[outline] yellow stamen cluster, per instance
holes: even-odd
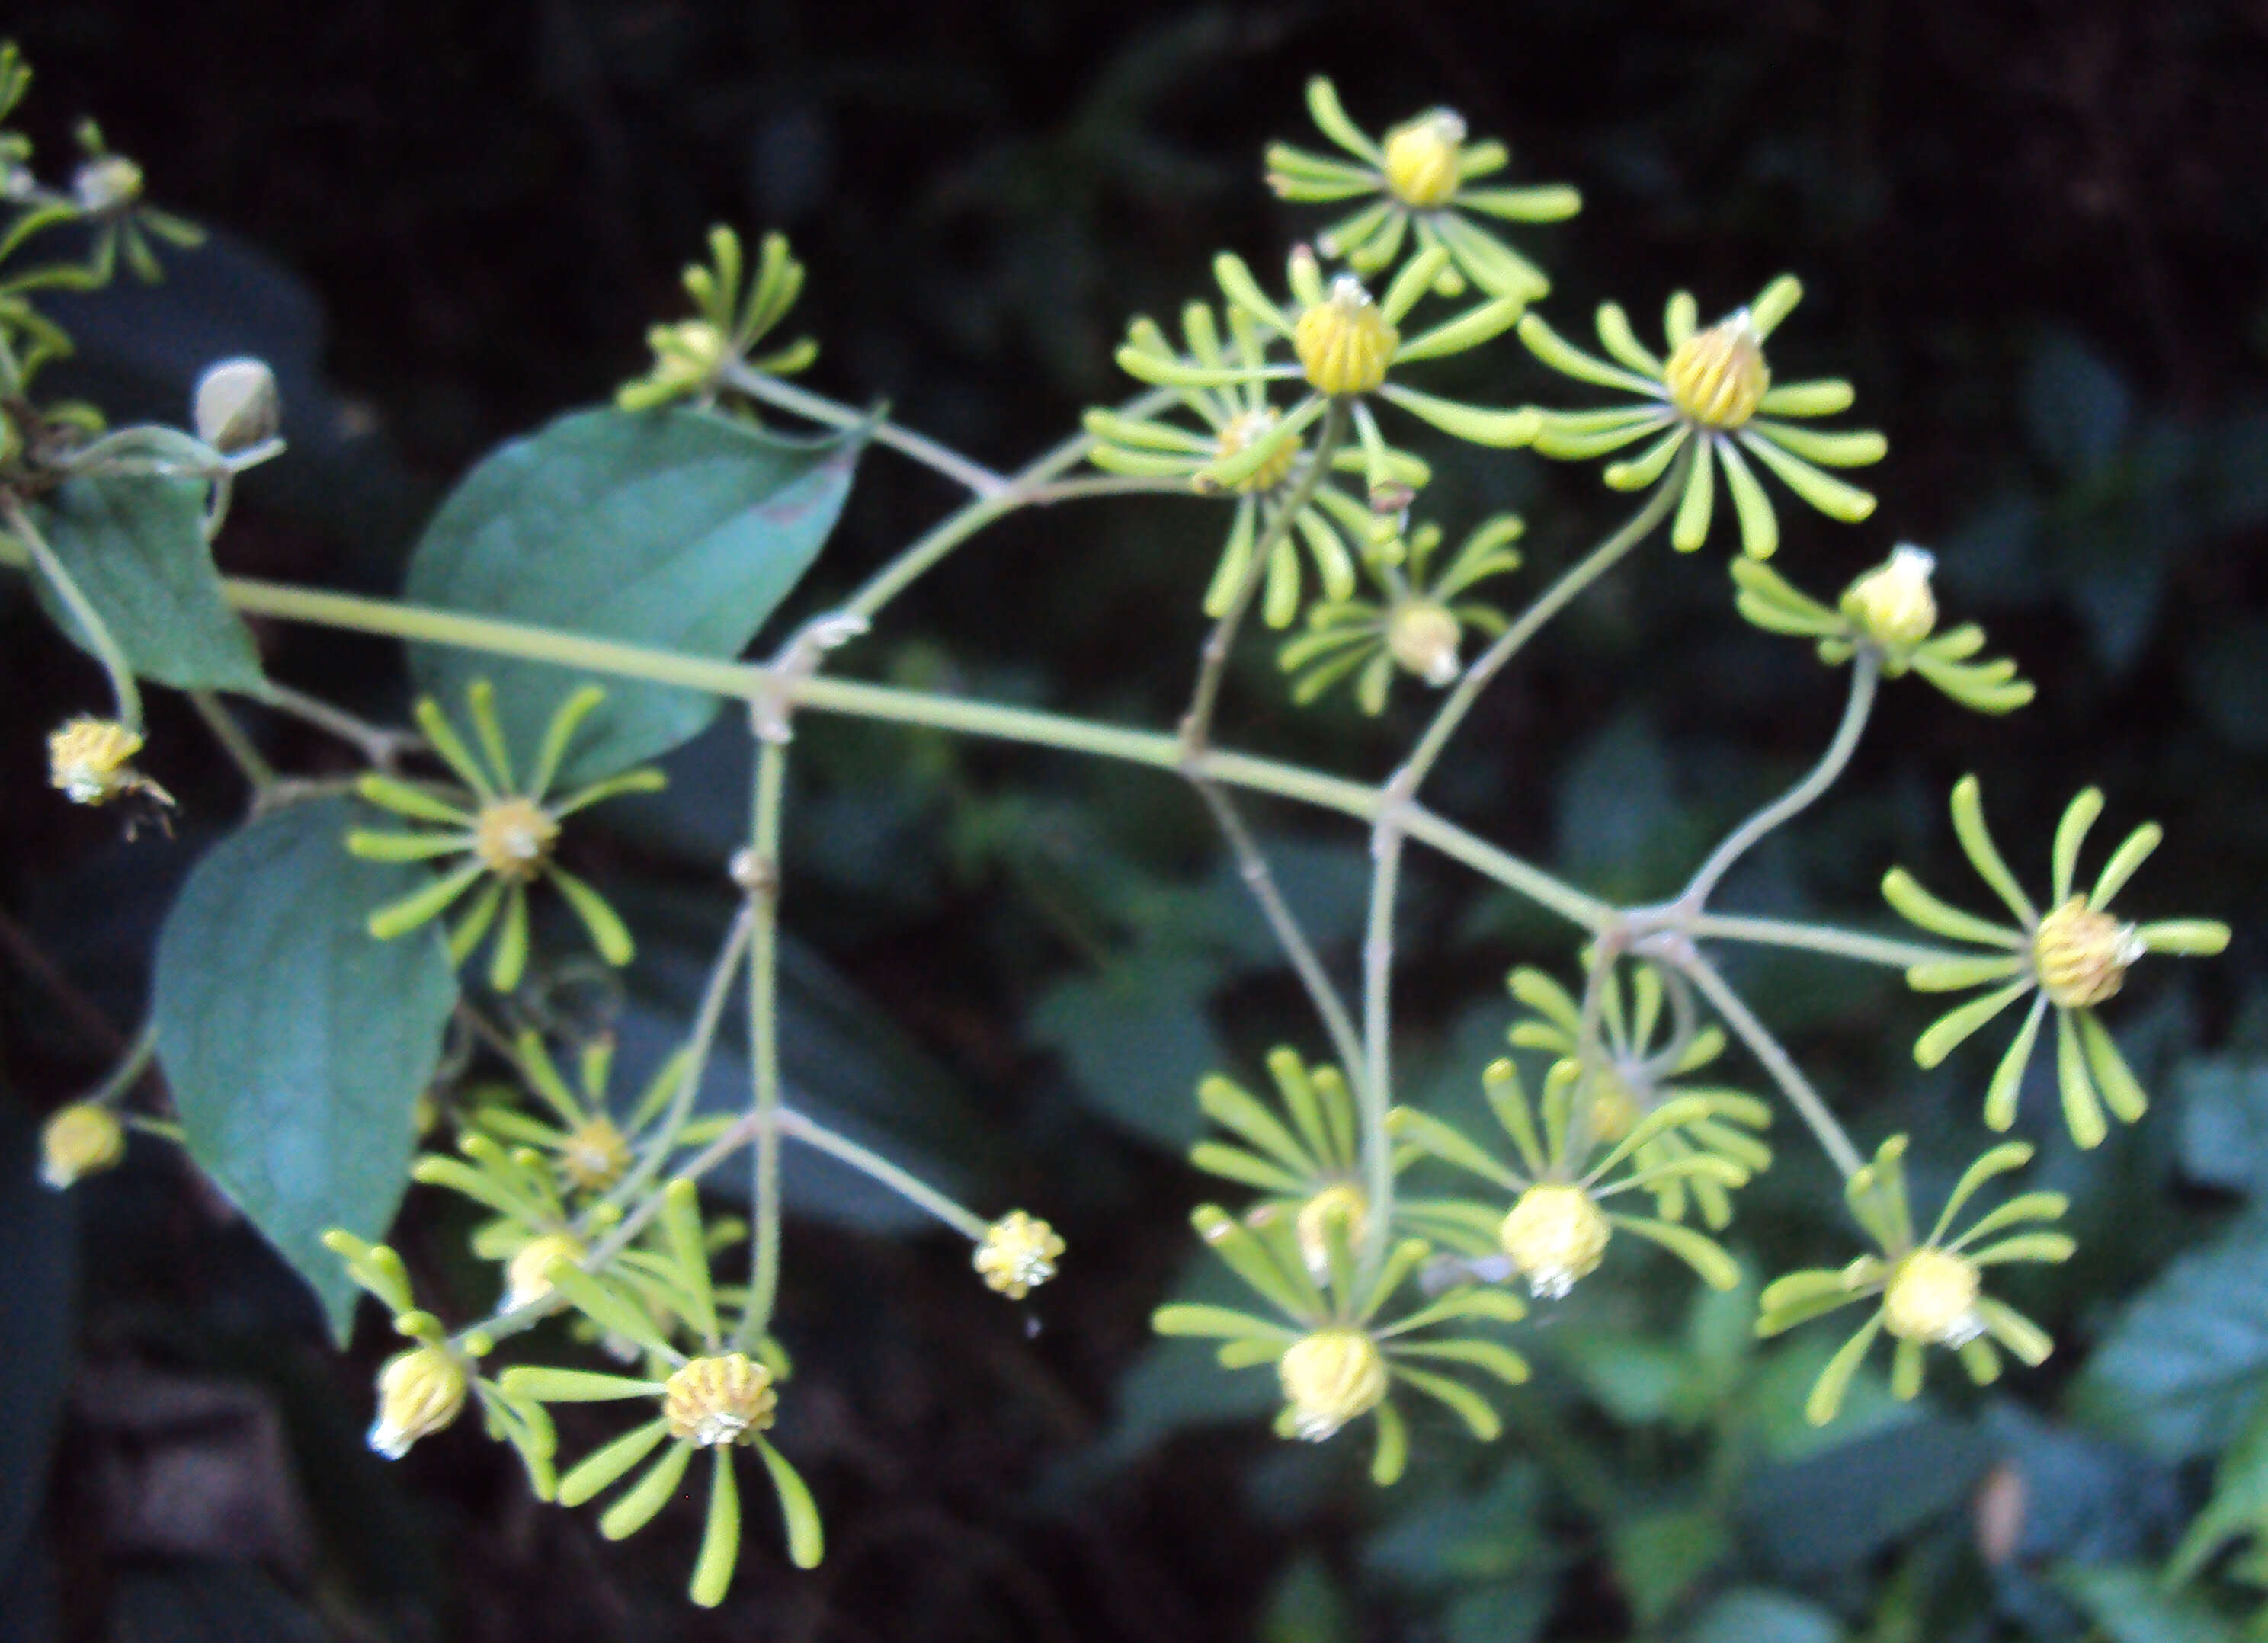
[[[81,1101],[63,1107],[49,1118],[42,1130],[40,1178],[46,1185],[60,1191],[84,1176],[114,1167],[124,1154],[124,1133],[119,1120],[108,1109]]]
[[[135,203],[141,196],[144,184],[144,172],[139,165],[126,157],[114,155],[97,158],[80,166],[73,177],[72,191],[80,210],[92,216],[122,210]]]
[[[484,805],[477,814],[473,851],[488,871],[504,880],[526,883],[536,878],[561,832],[558,822],[538,805],[526,797],[506,796]]]
[[[1896,1267],[1884,1293],[1883,1322],[1891,1334],[1902,1339],[1952,1346],[1960,1346],[1983,1333],[1983,1325],[1976,1313],[1982,1286],[1977,1266],[1965,1256],[1926,1246],[1905,1256]]]
[[[1300,1438],[1320,1441],[1378,1405],[1385,1395],[1388,1376],[1383,1354],[1366,1333],[1353,1328],[1337,1326],[1323,1328],[1292,1344],[1278,1362],[1279,1382],[1292,1415],[1293,1429]]]
[[[1389,132],[1384,143],[1384,171],[1388,188],[1397,199],[1413,209],[1428,210],[1446,204],[1456,192],[1460,181],[1461,147],[1468,133],[1465,121],[1452,110],[1436,109]]]
[[[1675,349],[1667,365],[1663,377],[1675,409],[1690,420],[1709,429],[1738,429],[1750,419],[1770,385],[1771,374],[1764,356],[1761,339],[1745,308],[1718,325],[1695,333]]]
[[[2128,967],[2146,951],[2133,926],[2090,907],[2084,897],[2075,896],[2043,917],[2034,936],[2033,956],[2041,987],[2051,1004],[2065,1009],[2084,1008],[2102,1003],[2119,992]]]
[[[1300,1209],[1294,1223],[1298,1244],[1308,1270],[1319,1277],[1328,1272],[1330,1228],[1335,1222],[1342,1227],[1349,1247],[1359,1246],[1368,1233],[1368,1202],[1363,1191],[1351,1183],[1340,1181],[1313,1195]]]
[[[651,327],[646,340],[655,357],[653,380],[681,392],[706,387],[732,353],[730,340],[718,326],[702,319]]]
[[[50,784],[77,804],[99,806],[132,792],[155,790],[130,764],[144,744],[142,734],[121,722],[82,717],[72,719],[49,735]]]
[[[1500,1243],[1536,1297],[1558,1298],[1600,1265],[1611,1234],[1611,1227],[1585,1190],[1573,1184],[1545,1183],[1528,1188],[1507,1215],[1499,1232]]]
[[[1388,615],[1386,637],[1388,652],[1399,666],[1437,687],[1447,686],[1462,671],[1459,652],[1462,628],[1453,613],[1444,606],[1431,599],[1411,598],[1397,602]]]
[[[665,1386],[664,1413],[673,1437],[706,1448],[747,1441],[773,1423],[777,1402],[770,1370],[740,1352],[694,1358],[669,1377]]]
[[[1843,613],[1880,646],[1900,649],[1918,645],[1930,637],[1939,615],[1930,581],[1935,557],[1922,549],[1900,544],[1888,562],[1856,579],[1844,593],[1841,602]]]
[[[1381,386],[1400,339],[1396,328],[1388,323],[1359,282],[1351,276],[1341,274],[1324,299],[1304,309],[1294,324],[1293,346],[1309,384],[1320,392],[1336,396],[1366,394]]]
[[[528,1305],[550,1294],[554,1287],[549,1271],[558,1262],[579,1263],[587,1251],[579,1241],[564,1232],[541,1234],[521,1249],[507,1264],[505,1304],[508,1309]]]
[[[973,1264],[989,1287],[1012,1300],[1022,1300],[1031,1290],[1052,1278],[1067,1245],[1048,1223],[1018,1210],[990,1225],[974,1255]]]
[[[401,1459],[416,1440],[445,1429],[457,1418],[466,1401],[469,1384],[462,1365],[454,1354],[438,1345],[423,1345],[388,1359],[378,1378],[379,1413],[366,1437],[370,1448],[387,1459]]]
[[[1226,461],[1268,437],[1281,420],[1274,407],[1240,412],[1221,429],[1216,439],[1216,460]],[[1289,477],[1298,460],[1299,441],[1286,441],[1254,472],[1228,488],[1238,493],[1259,493],[1273,490]]]
[[[591,1118],[569,1135],[559,1154],[559,1169],[572,1186],[585,1191],[602,1190],[620,1178],[631,1161],[631,1148],[617,1126],[602,1114]]]

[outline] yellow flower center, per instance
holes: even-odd
[[[777,1405],[770,1370],[740,1352],[692,1359],[666,1380],[663,1411],[673,1438],[707,1448],[746,1441],[772,1424]]]
[[[1599,1267],[1611,1234],[1610,1225],[1582,1187],[1563,1183],[1543,1183],[1529,1188],[1518,1200],[1500,1227],[1500,1243],[1518,1271],[1527,1278],[1532,1293],[1543,1299],[1565,1296],[1576,1281]]]
[[[1900,544],[1888,562],[1852,582],[1841,600],[1844,614],[1877,644],[1886,648],[1903,649],[1922,643],[1933,630],[1939,613],[1930,582],[1935,558],[1922,549]]]
[[[84,1102],[67,1105],[53,1114],[43,1128],[40,1177],[45,1184],[60,1191],[84,1176],[113,1167],[124,1153],[124,1135],[120,1121],[108,1109]]]
[[[1462,669],[1458,650],[1462,637],[1461,624],[1448,608],[1430,599],[1416,598],[1398,601],[1388,615],[1387,624],[1387,647],[1397,665],[1438,688],[1452,682]]]
[[[477,814],[473,852],[490,872],[503,880],[523,882],[534,879],[549,853],[561,830],[557,822],[534,801],[520,796],[506,796],[483,806]]]
[[[1447,109],[1437,109],[1390,131],[1384,143],[1385,174],[1389,190],[1403,203],[1414,209],[1426,210],[1444,205],[1455,195],[1460,181],[1461,146],[1468,132],[1462,117]]]
[[[1279,1381],[1299,1437],[1320,1441],[1378,1405],[1387,1390],[1388,1373],[1384,1356],[1368,1335],[1357,1329],[1334,1325],[1304,1337],[1287,1349],[1278,1364]]]
[[[731,354],[730,340],[718,327],[702,319],[651,327],[647,341],[656,357],[656,376],[680,387],[696,387],[707,383]]]
[[[95,215],[122,209],[140,199],[144,185],[144,171],[134,160],[114,154],[90,160],[79,168],[73,178],[73,193],[82,210]]]
[[[630,1146],[616,1125],[604,1116],[594,1116],[570,1134],[560,1153],[560,1170],[572,1185],[583,1190],[597,1190],[614,1183],[629,1166],[631,1157]]]
[[[1983,1326],[1975,1311],[1981,1291],[1979,1271],[1970,1259],[1945,1250],[1926,1247],[1912,1251],[1898,1263],[1886,1288],[1883,1310],[1886,1327],[1898,1338],[1958,1347],[1982,1334]]]
[[[1351,1182],[1341,1182],[1322,1189],[1302,1205],[1294,1221],[1298,1243],[1309,1271],[1320,1279],[1329,1270],[1329,1227],[1336,1221],[1344,1227],[1348,1245],[1359,1246],[1367,1231],[1368,1205],[1363,1191]]]
[[[2042,918],[2034,938],[2034,963],[2042,989],[2052,1005],[2067,1009],[2092,1006],[2111,998],[2121,989],[2127,969],[2146,950],[2132,926],[2090,907],[2084,897],[2075,896]]]
[[[553,1291],[550,1270],[559,1261],[579,1262],[586,1252],[580,1241],[563,1232],[539,1235],[524,1247],[511,1259],[506,1270],[506,1308],[512,1310],[542,1299]]]
[[[379,1413],[366,1437],[370,1448],[388,1459],[401,1459],[415,1441],[445,1429],[458,1417],[468,1396],[468,1378],[457,1357],[439,1347],[427,1344],[394,1356],[382,1368],[378,1381]]]
[[[144,744],[141,734],[122,723],[82,717],[70,721],[49,736],[50,785],[64,792],[74,804],[99,805],[136,787],[139,781],[129,763]]]
[[[1226,460],[1268,437],[1281,421],[1273,407],[1236,414],[1221,430],[1216,441],[1216,460]],[[1230,489],[1241,493],[1257,493],[1271,490],[1289,477],[1299,455],[1299,440],[1288,440],[1250,475]]]
[[[1057,1271],[1057,1262],[1067,1249],[1064,1241],[1048,1223],[1020,1210],[990,1225],[974,1255],[973,1265],[990,1288],[1012,1300],[1022,1300],[1031,1290],[1050,1279]]]
[[[1674,408],[1685,417],[1707,428],[1730,430],[1747,424],[1769,387],[1771,377],[1758,335],[1745,308],[1719,324],[1690,335],[1671,356],[1665,371],[1665,380]]]
[[[1320,392],[1335,396],[1363,394],[1374,390],[1383,382],[1400,335],[1386,320],[1359,281],[1350,275],[1341,275],[1324,300],[1308,306],[1295,322],[1293,345],[1308,382]]]

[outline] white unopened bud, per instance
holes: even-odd
[[[1930,582],[1935,557],[1922,549],[1902,543],[1886,563],[1852,582],[1841,600],[1844,614],[1864,630],[1867,637],[1885,648],[1904,649],[1928,638],[1939,615]]]
[[[262,361],[248,357],[224,360],[208,368],[198,381],[193,399],[193,425],[199,439],[226,455],[275,439],[280,428],[280,398],[272,370]]]

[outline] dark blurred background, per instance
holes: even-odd
[[[118,418],[179,417],[209,359],[252,351],[283,376],[293,450],[241,490],[219,556],[226,569],[392,593],[421,520],[485,449],[642,370],[651,320],[712,221],[785,229],[811,279],[798,318],[822,341],[810,382],[1012,466],[1126,391],[1111,346],[1137,312],[1169,314],[1219,247],[1269,264],[1318,221],[1261,186],[1270,136],[1314,144],[1300,89],[1313,71],[1373,131],[1436,102],[1502,136],[1520,180],[1581,187],[1581,217],[1519,237],[1557,287],[1543,311],[1573,335],[1609,296],[1651,333],[1668,292],[1695,290],[1705,313],[1742,302],[1784,268],[1808,299],[1773,343],[1783,377],[1841,373],[1892,443],[1856,529],[1787,505],[1782,566],[1821,594],[1881,558],[1895,540],[1935,547],[1948,617],[1977,616],[2042,688],[2004,723],[1890,689],[1849,780],[1727,887],[1748,908],[1880,921],[1873,886],[1891,860],[1981,904],[1950,843],[1943,796],[1978,770],[2021,875],[2043,873],[2065,801],[2100,783],[2110,830],[2158,817],[2169,836],[2124,903],[2137,916],[2213,914],[2237,927],[2228,958],[2144,967],[2113,1023],[2161,1102],[2140,1130],[2082,1158],[2061,1142],[2042,1059],[2023,1129],[2041,1138],[2088,1249],[2073,1266],[2018,1285],[2063,1349],[1989,1396],[1934,1381],[1918,1412],[1877,1390],[1822,1439],[1795,1410],[1813,1355],[1749,1355],[1742,1322],[1665,1264],[1638,1260],[1586,1287],[1527,1341],[1539,1380],[1491,1452],[1423,1426],[1411,1479],[1380,1497],[1360,1477],[1359,1444],[1276,1444],[1267,1382],[1152,1348],[1148,1308],[1179,1284],[1193,1256],[1187,1207],[1212,1190],[1181,1163],[1193,1077],[1291,1037],[1314,1050],[1285,982],[1189,793],[1152,774],[814,720],[798,742],[786,913],[790,1075],[799,1098],[991,1208],[1024,1204],[1069,1234],[1064,1278],[1020,1308],[974,1285],[964,1249],[835,1177],[805,1177],[781,1332],[800,1360],[783,1433],[829,1516],[825,1569],[796,1576],[761,1507],[733,1600],[713,1616],[682,1603],[697,1514],[688,1508],[622,1547],[536,1505],[470,1421],[387,1466],[358,1447],[383,1331],[325,1346],[314,1308],[211,1191],[148,1140],[67,1199],[0,1185],[0,1639],[1489,1639],[2083,1636],[2102,1623],[2056,1571],[2161,1556],[2202,1488],[2203,1458],[2150,1442],[2072,1389],[2169,1256],[2237,1217],[2247,1181],[2198,1113],[2243,1119],[2268,1094],[2268,8],[2254,0],[1083,5],[51,0],[7,24],[36,67],[29,110],[51,175],[92,112],[147,167],[155,197],[216,231],[154,288],[57,304],[82,344],[73,381]],[[1648,551],[1536,646],[1484,703],[1440,777],[1442,809],[1606,895],[1675,887],[1709,841],[1816,756],[1842,688],[1802,647],[1732,615],[1721,549]],[[152,772],[184,800],[179,837],[122,840],[27,774],[40,736],[96,696],[19,587],[0,583],[0,1115],[26,1159],[29,1125],[93,1081],[139,1020],[149,952],[173,886],[243,795],[180,703],[154,704]],[[1219,517],[1194,502],[1085,504],[1019,519],[980,540],[845,659],[850,672],[1162,726],[1177,709]],[[608,1020],[649,1061],[683,1013],[727,907],[716,866],[741,828],[739,751],[715,737],[674,759],[670,793],[624,807],[581,863],[638,925],[644,952],[616,991],[549,976],[562,1013]],[[1905,1053],[1926,1003],[1891,976],[1829,963],[1738,961],[1738,974],[1868,1144],[1915,1132],[1923,1198],[1979,1135],[1987,1049],[1918,1076]],[[1477,1068],[1501,1048],[1513,962],[1570,964],[1569,935],[1443,864],[1422,861],[1407,893],[1407,1087],[1443,1111],[1471,1108]],[[1454,532],[1510,505],[1539,575],[1617,517],[1589,468],[1447,452],[1429,510]],[[1425,704],[1295,714],[1256,644],[1229,696],[1225,739],[1375,778]],[[872,453],[843,523],[788,619],[840,593],[954,501],[941,482]],[[1844,1256],[1823,1167],[1782,1124],[1783,1167],[1750,1193],[1735,1244],[1768,1272]],[[1351,964],[1366,867],[1349,829],[1290,812],[1258,813],[1295,899],[1343,969]],[[404,705],[389,648],[304,630],[261,637],[275,675],[380,716]],[[397,1241],[454,1319],[488,1297],[462,1226],[415,1194]],[[1470,398],[1584,402],[1506,342],[1437,379]],[[310,732],[258,723],[277,758],[308,771],[342,756]]]

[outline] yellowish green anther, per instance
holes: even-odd
[[[48,743],[50,785],[75,804],[95,807],[136,795],[161,806],[170,807],[173,801],[165,789],[134,768],[133,761],[145,745],[142,733],[125,723],[83,716],[70,719],[50,734]]]
[[[125,1137],[120,1120],[107,1107],[83,1101],[61,1107],[47,1120],[41,1130],[40,1178],[43,1184],[55,1190],[65,1190],[88,1175],[114,1168],[124,1156]]]
[[[972,1264],[989,1287],[1012,1300],[1020,1300],[1056,1275],[1058,1262],[1065,1251],[1065,1241],[1046,1222],[1019,1210],[991,1224],[975,1252]]]
[[[553,856],[566,818],[609,797],[660,789],[666,778],[652,768],[626,771],[555,799],[550,791],[572,737],[605,696],[597,686],[585,686],[562,700],[521,781],[495,711],[493,688],[478,679],[467,692],[477,755],[435,702],[420,701],[416,716],[434,751],[463,785],[455,789],[414,785],[374,771],[359,779],[357,790],[366,801],[425,827],[400,832],[356,828],[346,837],[349,851],[367,859],[456,865],[420,889],[372,913],[369,922],[373,937],[393,940],[431,921],[481,886],[448,936],[452,958],[464,963],[495,929],[487,980],[500,993],[518,987],[532,949],[526,891],[538,880],[548,882],[568,903],[602,958],[617,968],[630,962],[635,945],[625,925],[597,890],[556,865]]]
[[[1932,895],[1903,869],[1892,869],[1882,883],[1884,897],[1903,917],[1934,935],[1989,947],[1988,953],[1913,965],[1906,976],[1914,990],[1936,992],[1984,987],[1987,991],[1943,1013],[1917,1041],[1914,1054],[1921,1066],[1934,1067],[1978,1030],[2029,994],[2032,1002],[1988,1083],[1984,1115],[1990,1128],[2005,1131],[2014,1123],[2023,1079],[2048,1012],[2053,1010],[2058,1088],[2066,1124],[2080,1147],[2097,1146],[2109,1132],[2104,1111],[2131,1124],[2146,1110],[2147,1096],[2095,1011],[2121,991],[2130,967],[2148,953],[2208,956],[2225,949],[2230,931],[2216,920],[2181,919],[2138,924],[2119,919],[2108,906],[2163,836],[2155,822],[2139,827],[2114,851],[2091,889],[2082,893],[2077,884],[2080,852],[2105,802],[2097,789],[2083,790],[2066,807],[2051,849],[2051,898],[2043,913],[2026,894],[2005,863],[1984,822],[1979,784],[1971,775],[1956,783],[1950,802],[1955,832],[1971,863],[2014,917],[2013,925],[2000,925],[1955,908]]]
[[[1521,339],[1544,365],[1581,381],[1637,397],[1637,404],[1592,411],[1542,411],[1534,448],[1545,456],[1588,460],[1647,441],[1640,455],[1609,465],[1604,476],[1610,486],[1636,490],[1659,483],[1679,452],[1692,447],[1671,534],[1681,551],[1698,549],[1711,531],[1719,471],[1733,499],[1745,554],[1762,560],[1776,550],[1780,528],[1771,499],[1749,462],[1759,463],[1814,508],[1845,523],[1870,516],[1874,497],[1822,470],[1878,462],[1888,450],[1882,436],[1871,431],[1819,431],[1786,420],[1835,414],[1851,403],[1850,385],[1832,379],[1774,386],[1764,343],[1800,300],[1802,290],[1793,276],[1781,276],[1750,303],[1712,327],[1698,328],[1692,297],[1678,291],[1664,309],[1668,353],[1657,355],[1640,343],[1620,306],[1602,304],[1594,323],[1606,359],[1573,346],[1535,313],[1525,314],[1518,327]]]
[[[623,410],[644,410],[681,399],[710,403],[719,396],[728,368],[742,368],[773,376],[791,375],[806,369],[817,357],[817,344],[805,337],[764,356],[751,357],[755,347],[782,320],[801,291],[805,273],[781,234],[768,234],[762,244],[756,269],[744,279],[744,256],[738,235],[721,225],[710,231],[711,262],[691,265],[684,270],[683,285],[696,304],[698,318],[652,327],[647,336],[654,361],[646,374],[619,387],[615,403]]]
[[[1550,285],[1543,272],[1475,217],[1523,223],[1561,221],[1580,210],[1580,194],[1565,185],[1513,187],[1476,185],[1509,163],[1509,151],[1501,142],[1472,139],[1463,117],[1449,108],[1429,109],[1390,129],[1381,142],[1363,132],[1346,114],[1330,81],[1318,76],[1307,85],[1307,105],[1317,128],[1351,160],[1273,143],[1266,151],[1267,180],[1278,196],[1301,203],[1360,202],[1325,228],[1316,239],[1319,250],[1366,277],[1391,267],[1407,248],[1448,254],[1425,277],[1440,296],[1457,297],[1469,286],[1524,304],[1544,296]]]
[[[1778,1278],[1761,1294],[1756,1331],[1768,1337],[1853,1303],[1875,1300],[1874,1313],[1836,1353],[1812,1389],[1805,1411],[1814,1426],[1834,1420],[1853,1377],[1881,1333],[1895,1340],[1890,1389],[1902,1400],[1919,1395],[1928,1347],[1954,1350],[1974,1382],[1988,1384],[2000,1374],[2000,1351],[2034,1367],[2051,1351],[2051,1341],[2036,1324],[1984,1292],[1986,1269],[2011,1263],[2065,1261],[2077,1247],[2066,1234],[2037,1228],[2061,1217],[2067,1205],[2060,1193],[2029,1193],[2011,1198],[1949,1238],[1955,1219],[1983,1185],[2029,1162],[2033,1149],[2022,1142],[2002,1143],[1976,1160],[1959,1179],[1926,1238],[1918,1237],[1908,1202],[1904,1161],[1907,1138],[1892,1137],[1845,1185],[1850,1208],[1879,1250],[1837,1269],[1807,1269]]]

